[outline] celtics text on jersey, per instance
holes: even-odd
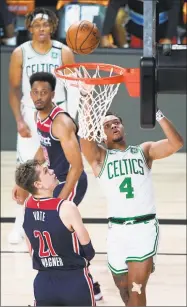
[[[147,164],[144,154],[140,146],[130,146],[125,150],[107,150],[105,160],[102,168],[97,178],[102,190],[104,193],[107,200],[108,210],[108,217],[128,218],[155,213],[155,206],[153,188],[151,171]]]

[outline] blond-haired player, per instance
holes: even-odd
[[[39,146],[39,142],[34,117],[35,108],[30,95],[30,87],[29,78],[33,73],[43,71],[53,73],[55,68],[63,64],[70,64],[74,63],[74,56],[71,50],[65,45],[51,38],[53,34],[56,30],[58,25],[58,20],[55,13],[47,9],[37,8],[26,17],[26,27],[31,32],[32,40],[24,43],[15,49],[11,56],[9,71],[10,99],[10,104],[16,121],[18,134],[17,137],[17,159],[18,163],[22,163],[29,159],[33,158]],[[54,102],[70,113],[73,118],[76,116],[76,99],[78,100],[78,95],[76,97],[75,90],[68,91],[67,97],[64,88],[58,79],[55,93]],[[22,237],[23,208],[21,206],[17,206],[16,221],[13,230],[9,236],[9,243],[18,243]],[[12,194],[19,193],[15,189]]]
[[[106,148],[99,145],[94,141],[90,141],[82,138],[81,143],[82,150],[96,177],[107,199],[108,211],[108,244],[107,248],[108,258],[108,265],[112,273],[114,281],[120,292],[121,297],[126,306],[146,306],[146,285],[150,275],[154,268],[154,257],[157,253],[157,249],[159,236],[159,227],[156,212],[152,182],[151,173],[151,169],[153,161],[167,157],[178,151],[183,145],[183,140],[170,121],[158,109],[156,117],[165,135],[165,138],[156,142],[149,141],[135,146],[127,145],[125,137],[125,130],[121,118],[111,113],[107,114],[104,120],[104,131],[107,138],[105,141]]]

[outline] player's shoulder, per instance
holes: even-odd
[[[68,115],[66,116],[70,117],[69,113],[65,112],[64,109],[60,108],[62,107],[57,106],[51,111],[50,116],[50,118],[55,122],[60,121],[58,120],[62,120],[60,119],[65,117],[64,116]]]
[[[26,50],[27,51],[29,45],[30,47],[30,41],[28,41],[24,43],[15,48],[12,53],[12,56],[17,58],[18,60],[23,58],[23,52],[24,54]]]
[[[155,142],[151,141],[147,141],[142,143],[139,145],[139,146],[144,153],[148,152],[150,148],[150,146]]]
[[[54,118],[56,123],[60,123],[59,122],[66,126],[66,125],[70,126],[69,125],[71,126],[73,124],[77,125],[76,124],[74,120],[69,113],[60,108],[56,108],[56,111],[54,116],[52,117]]]
[[[20,43],[20,47],[31,46],[31,40],[25,42],[21,44]]]
[[[33,48],[31,46],[31,41],[27,41],[23,43],[19,46],[20,50],[25,50],[29,48]]]
[[[144,157],[149,168],[151,168],[152,159],[151,161],[150,159],[150,153],[149,155],[150,149],[151,147],[154,142],[152,141],[146,141],[148,142],[141,143],[140,146],[139,146]]]
[[[23,54],[22,50],[21,45],[17,47],[13,50],[13,51],[11,55],[12,58],[22,59],[22,54]]]
[[[52,47],[55,48],[60,49],[60,51],[63,47],[65,45],[61,42],[56,40],[52,40]]]
[[[59,111],[56,115],[53,122],[53,130],[56,135],[57,138],[61,140],[62,134],[61,132],[63,128],[63,137],[64,137],[66,133],[66,135],[70,135],[72,132],[76,134],[74,135],[77,135],[78,129],[78,127],[76,123],[72,117],[71,117],[69,113],[63,111]]]
[[[60,209],[59,207],[60,213],[60,214],[64,216],[68,216],[73,214],[73,212],[77,211],[77,208],[75,204],[71,201],[67,200],[62,200],[61,198]]]

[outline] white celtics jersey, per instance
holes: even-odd
[[[45,54],[40,54],[35,51],[32,47],[31,41],[25,42],[20,46],[22,50],[23,58],[22,84],[22,91],[23,95],[21,100],[23,104],[29,106],[33,108],[34,106],[30,96],[30,86],[29,79],[31,75],[37,72],[47,72],[54,73],[54,69],[62,64],[62,52],[63,44],[57,41],[53,40],[52,43],[52,48]],[[57,78],[57,80],[54,101],[55,103],[59,103],[65,100],[65,92],[63,86]]]
[[[101,170],[97,178],[102,190],[104,193],[107,200],[108,210],[108,217],[112,217],[123,218],[139,216],[156,213],[153,190],[151,171],[148,166],[145,159],[144,154],[140,146],[129,146],[125,151],[117,150],[107,150],[106,157]]]

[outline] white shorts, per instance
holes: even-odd
[[[135,224],[127,225],[116,224],[109,222],[108,227],[107,249],[108,259],[108,265],[111,271],[115,274],[120,274],[128,272],[128,261],[134,261],[141,262],[151,257],[156,255],[157,251],[158,244],[159,238],[159,226],[158,221],[155,217],[155,219],[148,221]]]

